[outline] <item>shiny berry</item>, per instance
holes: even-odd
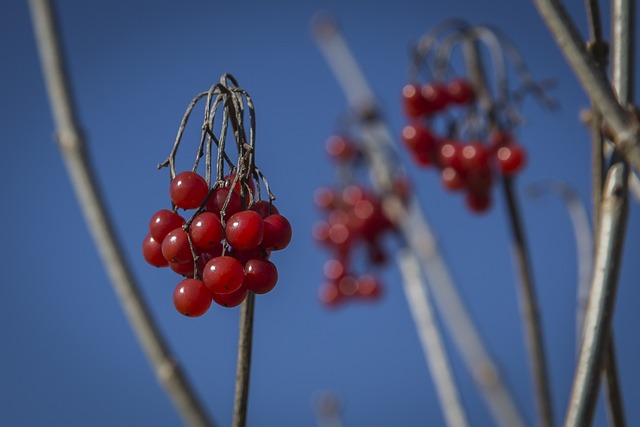
[[[225,231],[227,241],[232,248],[240,250],[244,250],[256,248],[262,242],[264,234],[264,221],[260,215],[254,211],[249,210],[238,212],[230,217],[226,224]]]
[[[210,212],[203,212],[194,218],[189,229],[190,236],[194,245],[202,249],[206,250],[214,248],[219,245],[223,237],[223,229],[218,215]]]
[[[168,233],[174,229],[182,227],[185,221],[180,215],[172,211],[165,209],[163,209],[156,212],[151,218],[149,225],[149,234],[158,242],[162,242]]]
[[[142,250],[143,256],[146,261],[150,264],[157,267],[164,267],[168,266],[168,262],[162,253],[161,244],[156,241],[151,235],[147,235],[143,241]]]
[[[267,250],[280,250],[286,248],[289,244],[292,238],[292,228],[290,223],[284,216],[277,214],[272,214],[264,219],[264,233],[262,242],[262,246]]]
[[[270,292],[276,285],[278,278],[278,273],[274,264],[268,260],[262,259],[252,259],[247,262],[244,268],[245,273],[244,284],[248,290],[252,291],[257,294],[264,294]]]
[[[175,289],[173,295],[173,303],[178,312],[189,317],[197,317],[203,315],[210,307],[212,300],[212,293],[206,288],[201,280],[188,278],[181,281]]]
[[[235,307],[241,304],[246,298],[248,292],[246,288],[243,286],[237,290],[233,292],[225,294],[213,294],[213,301],[217,303],[218,305],[229,308]]]
[[[273,204],[268,201],[264,200],[260,200],[252,205],[250,209],[257,212],[262,218],[266,218],[268,216],[272,214],[278,214],[279,212],[277,208]]]
[[[206,265],[203,272],[203,280],[206,287],[212,292],[218,294],[224,294],[233,292],[239,289],[242,285],[244,278],[244,269],[241,263],[231,256],[221,256],[211,259]]]
[[[232,191],[228,188],[217,188],[208,200],[205,207],[206,211],[222,216],[221,213],[227,202],[226,208],[224,210],[226,219],[232,215],[243,210],[243,202],[241,196],[236,192]]]
[[[187,233],[181,228],[177,228],[168,233],[162,243],[162,252],[164,256],[168,261],[176,263],[183,263],[193,261],[193,255],[190,247]]]
[[[193,209],[199,207],[206,197],[209,191],[207,183],[203,177],[194,172],[189,171],[185,171],[176,175],[170,184],[170,198],[173,203],[180,208],[185,209]]]

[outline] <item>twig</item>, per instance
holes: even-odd
[[[539,197],[547,192],[552,192],[559,196],[565,204],[573,227],[575,237],[578,266],[577,271],[578,283],[577,288],[576,329],[576,341],[578,348],[582,339],[582,327],[584,323],[584,314],[588,300],[589,290],[593,268],[593,237],[586,207],[580,200],[577,194],[572,188],[565,184],[560,182],[552,182],[547,185],[539,184],[531,186],[526,190],[531,197]]]
[[[520,307],[528,350],[530,355],[540,420],[540,424],[544,426],[554,426],[548,370],[546,360],[545,349],[535,289],[526,241],[519,211],[512,187],[512,182],[510,178],[504,177],[502,183],[503,192],[507,207],[512,237],[512,249],[519,283]]]
[[[605,352],[610,336],[611,322],[615,304],[615,299],[628,209],[627,186],[627,167],[621,162],[611,167],[607,176],[603,194],[601,220],[598,241],[594,263],[594,271],[589,302],[585,316],[584,332],[564,427],[579,427],[591,425],[599,387],[600,375],[603,364]]]
[[[539,421],[542,426],[549,427],[554,425],[549,379],[542,328],[528,250],[520,213],[512,185],[512,179],[505,176],[502,180],[502,188],[507,209],[507,216],[510,224],[512,239],[512,247],[519,288],[520,307],[523,325],[525,332],[525,341],[530,359],[537,406],[539,413]],[[488,88],[483,64],[479,54],[476,39],[470,38],[465,44],[465,62],[475,89],[484,108],[488,113],[494,127],[497,123],[494,116],[495,105]]]
[[[469,426],[464,408],[460,400],[454,378],[431,304],[427,288],[423,283],[419,262],[411,250],[407,248],[402,248],[396,257],[403,279],[404,292],[418,333],[429,370],[432,376],[446,423],[449,427],[458,426],[462,427]]]
[[[104,204],[88,155],[84,138],[79,129],[77,114],[74,106],[53,10],[49,0],[30,0],[29,4],[43,71],[55,124],[57,140],[78,199],[98,250],[125,313],[157,376],[187,425],[195,427],[214,426],[211,421],[161,335],[148,310],[124,256]]]
[[[380,118],[371,118],[371,112],[375,110],[373,96],[358,66],[332,20],[316,20],[315,36],[324,55],[341,85],[353,110],[359,112],[363,118],[362,135],[371,160],[370,165],[373,185],[384,195],[383,206],[386,214],[398,226],[408,245],[422,264],[437,305],[467,368],[474,380],[498,425],[505,427],[519,427],[525,424],[518,408],[500,373],[485,346],[456,288],[450,273],[440,252],[435,237],[415,200],[409,201],[406,205],[390,192],[394,171],[388,159],[393,140],[389,131]]]
[[[620,104],[605,73],[599,68],[589,53],[575,25],[560,0],[533,0],[541,15],[555,38],[558,45],[573,69],[592,102],[606,118],[606,124],[615,137],[613,141],[616,146],[637,172],[640,172],[640,124]]]
[[[234,403],[234,407],[232,427],[244,427],[246,423],[248,403],[251,359],[252,347],[253,323],[255,296],[253,292],[249,291],[246,298],[241,307],[238,346],[238,353],[236,377],[236,385]]]

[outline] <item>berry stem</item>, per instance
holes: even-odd
[[[238,353],[236,377],[236,383],[232,427],[245,427],[246,423],[248,405],[250,374],[252,347],[253,323],[254,314],[255,296],[253,292],[249,291],[245,300],[242,304],[240,314],[240,320],[238,344]]]
[[[507,176],[502,177],[502,188],[512,235],[512,247],[515,267],[519,285],[520,308],[524,330],[526,346],[529,354],[540,425],[544,427],[553,427],[554,421],[551,394],[542,328],[530,259],[521,216],[513,188],[513,180]],[[494,113],[496,106],[488,89],[484,65],[479,52],[476,38],[470,38],[464,46],[466,54],[465,59],[474,88],[484,109],[488,112],[489,121],[492,126],[498,126]]]
[[[139,290],[139,286],[132,273],[106,210],[88,154],[71,95],[71,89],[63,55],[53,8],[48,0],[29,0],[29,6],[36,35],[36,40],[55,124],[57,139],[77,197],[116,294],[128,320],[159,380],[186,424],[191,427],[210,427],[215,425],[205,410],[169,348],[153,319]]]

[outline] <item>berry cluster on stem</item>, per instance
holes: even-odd
[[[255,114],[252,100],[248,93],[239,87],[232,76],[225,74],[209,91],[198,94],[190,104],[181,122],[177,137],[170,154],[158,167],[169,167],[170,175],[169,196],[172,208],[159,210],[152,215],[142,247],[143,256],[148,263],[157,267],[167,267],[185,278],[174,289],[173,302],[178,312],[190,317],[202,316],[214,302],[225,307],[235,307],[242,303],[249,292],[264,294],[269,292],[277,285],[278,270],[270,258],[271,252],[286,248],[291,241],[292,228],[286,217],[280,214],[273,202],[275,198],[263,174],[255,165]],[[203,99],[207,99],[201,137],[193,169],[175,173],[175,159],[186,124],[196,104]],[[226,145],[230,126],[238,159],[233,162]],[[201,157],[205,157],[205,175],[196,172]],[[245,110],[249,110],[250,126],[248,139],[245,128]],[[222,117],[218,136],[214,133],[216,117]],[[267,190],[267,200],[261,198],[261,186]],[[190,215],[180,215],[180,210],[188,211]]]
[[[327,217],[314,225],[313,234],[316,240],[334,254],[324,265],[325,280],[319,290],[320,301],[328,307],[333,307],[350,300],[377,301],[382,295],[383,287],[379,279],[372,273],[357,274],[354,264],[359,254],[363,256],[367,271],[386,264],[388,257],[383,245],[383,236],[394,230],[394,226],[385,215],[381,204],[381,200],[374,192],[362,185],[354,182],[354,171],[364,155],[355,140],[345,134],[337,134],[328,138],[325,147],[330,158],[339,171],[341,184],[334,187],[319,187],[314,194],[314,203]]]

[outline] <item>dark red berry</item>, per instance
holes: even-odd
[[[289,244],[292,238],[292,228],[290,223],[284,216],[277,214],[272,214],[264,219],[264,231],[262,243],[262,247],[267,250],[280,250],[286,248]]]
[[[161,244],[156,241],[151,235],[147,235],[143,241],[142,250],[143,256],[146,261],[150,264],[157,267],[164,267],[168,266],[168,262],[162,253],[162,248]]]
[[[244,268],[245,273],[244,284],[248,290],[252,291],[257,294],[264,294],[270,292],[276,285],[278,278],[278,273],[274,264],[268,260],[262,259],[251,259],[246,264]]]
[[[211,212],[203,212],[194,218],[189,229],[189,233],[191,237],[193,244],[198,247],[205,250],[211,249],[219,245],[223,237],[223,229],[218,215]]]
[[[460,105],[466,105],[472,102],[475,96],[473,88],[467,80],[458,78],[450,81],[447,86],[447,93],[450,100],[454,103]]]
[[[199,207],[206,197],[209,191],[208,186],[204,178],[196,173],[188,171],[177,174],[170,184],[170,198],[173,203],[180,208],[185,209],[193,209]]]
[[[510,176],[521,171],[526,163],[526,154],[524,149],[519,145],[514,143],[510,143],[503,146],[497,150],[496,155],[499,168],[504,175]]]
[[[242,285],[244,278],[244,269],[241,263],[231,256],[221,256],[211,259],[206,265],[203,272],[203,280],[205,285],[212,293],[221,294],[225,294],[233,292],[239,289]]]
[[[193,262],[193,255],[190,247],[187,233],[181,228],[177,228],[168,233],[162,243],[162,252],[167,261],[178,263]]]
[[[186,221],[178,214],[172,211],[165,209],[163,209],[156,212],[151,218],[149,225],[149,234],[158,242],[162,242],[168,233],[173,230],[182,226]]]
[[[213,294],[213,301],[217,303],[218,305],[229,308],[235,307],[241,304],[246,298],[248,292],[246,288],[243,286],[235,291],[230,293],[224,294]]]
[[[174,305],[177,311],[186,316],[193,317],[197,317],[203,315],[210,307],[212,300],[212,293],[206,288],[201,280],[188,278],[181,281],[175,289],[173,295],[173,299]]]
[[[235,214],[230,217],[226,224],[225,230],[225,234],[227,241],[232,248],[239,250],[244,250],[256,248],[262,242],[264,234],[264,220],[257,212],[249,210],[250,211],[242,211]]]

